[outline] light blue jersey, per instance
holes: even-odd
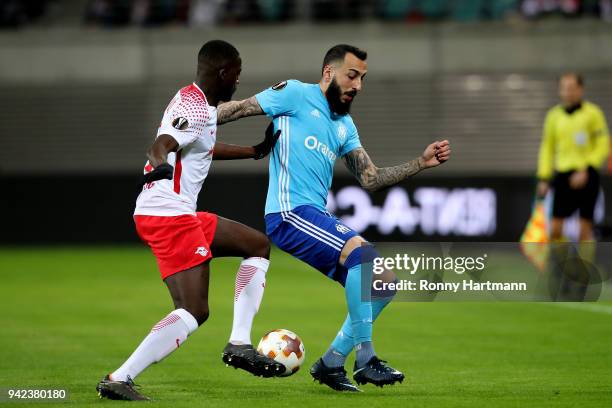
[[[336,159],[361,146],[357,130],[350,115],[337,115],[331,112],[326,98],[318,84],[308,84],[295,80],[288,80],[267,89],[256,95],[257,101],[265,113],[274,119],[275,129],[281,129],[281,136],[270,156],[269,173],[269,182],[265,213],[285,213],[299,206],[306,205],[325,211],[328,192],[332,182],[334,166]]]

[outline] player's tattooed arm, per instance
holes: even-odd
[[[343,158],[346,166],[357,179],[363,188],[371,192],[377,191],[385,187],[393,185],[419,172],[425,166],[418,158],[398,166],[381,168],[376,167],[365,150],[362,148],[357,148],[347,154]]]
[[[450,156],[450,144],[446,140],[442,142],[435,142],[428,146],[421,156],[403,164],[397,166],[380,168],[376,167],[365,150],[361,147],[353,150],[343,157],[346,166],[358,180],[363,188],[371,192],[377,191],[383,188],[394,185],[416,174],[424,169],[437,166],[448,160]]]
[[[230,101],[219,105],[217,115],[217,124],[221,125],[225,123],[237,120],[244,117],[259,115],[264,114],[263,110],[259,104],[255,96],[250,97],[250,98],[239,101]]]

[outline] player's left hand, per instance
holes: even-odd
[[[435,167],[447,161],[450,157],[451,152],[449,140],[444,140],[442,141],[437,141],[431,144],[426,148],[421,157],[422,164],[424,165],[424,168],[428,168]]]
[[[260,143],[254,146],[255,152],[254,159],[259,160],[267,156],[274,147],[281,134],[281,130],[280,129],[274,132],[274,126],[272,121],[265,130],[265,136],[264,140]]]
[[[143,175],[139,183],[139,190],[146,184],[159,180],[166,179],[171,180],[173,177],[174,170],[173,166],[167,163],[163,163],[158,165],[155,169],[150,172]]]
[[[569,180],[569,184],[572,189],[577,190],[581,189],[585,187],[588,181],[588,171],[586,170],[575,171],[570,177]]]

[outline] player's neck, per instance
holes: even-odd
[[[323,95],[325,95],[326,92],[328,87],[329,87],[329,84],[325,84],[322,79],[318,85]]]
[[[331,112],[333,113],[333,111],[332,107],[327,98],[326,93],[329,87],[329,83],[327,84],[322,80],[321,80],[318,85],[322,95],[325,100],[330,111]]]
[[[204,94],[208,105],[211,106],[217,107],[219,100],[218,93],[214,87],[207,86],[206,84],[210,82],[205,79],[195,79],[195,83]]]

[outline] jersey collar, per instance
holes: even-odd
[[[205,99],[206,99],[206,97],[204,93],[201,89],[196,83],[197,82],[194,82],[192,83],[195,88],[200,92]]]
[[[564,109],[566,113],[570,115],[577,111],[577,110],[581,109],[582,105],[582,101],[578,102],[578,103],[571,106],[565,106]]]

